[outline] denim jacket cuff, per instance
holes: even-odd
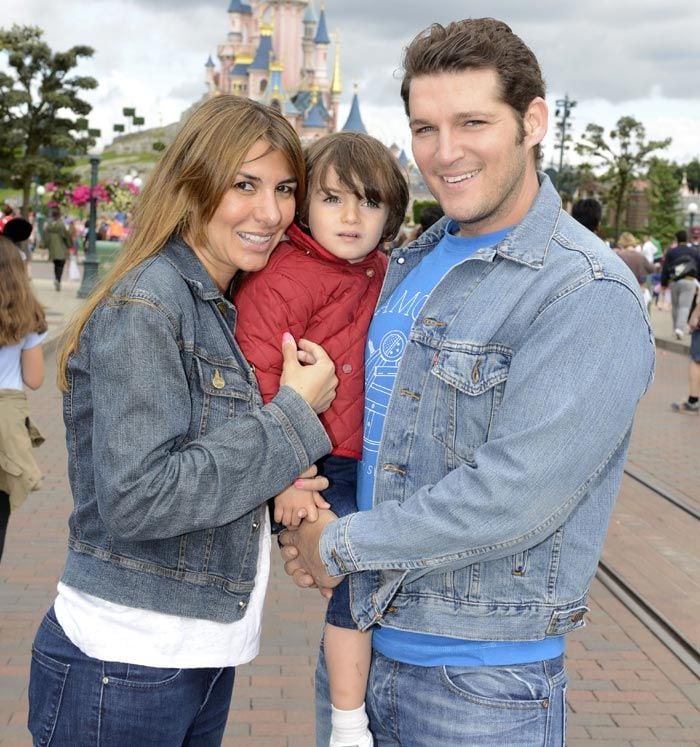
[[[344,575],[358,570],[346,544],[346,538],[347,528],[353,516],[352,514],[327,525],[324,529],[319,541],[319,551],[321,559],[329,575],[333,576]]]
[[[287,386],[282,386],[273,400],[265,406],[278,421],[284,430],[287,437],[295,449],[300,463],[310,465],[331,451],[332,444],[324,428],[316,414],[310,406],[295,390]]]

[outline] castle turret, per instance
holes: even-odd
[[[338,124],[338,113],[342,88],[340,61],[340,43],[339,30],[334,33],[335,55],[334,67],[330,91],[332,122],[332,127],[333,131],[337,130]]]
[[[205,76],[204,81],[207,88],[207,92],[209,96],[214,95],[217,87],[217,78],[215,70],[215,66],[210,54],[207,61],[205,64]]]
[[[329,121],[331,117],[324,105],[322,99],[319,95],[318,87],[314,87],[311,93],[311,106],[306,115],[303,122],[302,136],[314,138],[318,137],[328,131]]]
[[[330,41],[326,25],[325,12],[324,6],[322,4],[319,19],[314,40],[315,48],[315,65],[314,72],[315,84],[319,86],[321,90],[327,90],[328,84],[328,48]]]
[[[265,92],[269,81],[269,68],[272,52],[272,34],[273,30],[272,25],[265,23],[260,24],[260,38],[258,47],[253,60],[248,69],[249,96],[255,100],[259,100]]]
[[[307,7],[303,20],[303,28],[302,49],[303,53],[302,74],[301,87],[309,90],[314,81],[315,61],[315,47],[314,40],[317,22],[312,4]]]
[[[283,82],[283,74],[284,66],[281,61],[276,61],[271,63],[269,67],[270,75],[270,80],[265,95],[262,100],[266,104],[281,113],[290,120],[295,129],[299,127],[301,114],[289,97]]]
[[[353,97],[349,114],[345,123],[342,128],[342,131],[349,131],[367,134],[367,131],[361,117],[357,90],[359,89],[355,83]]]

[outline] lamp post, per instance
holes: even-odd
[[[698,212],[698,206],[695,202],[690,202],[687,206],[689,217],[689,239],[692,244],[692,232],[696,213]]]
[[[98,168],[100,160],[98,156],[94,155],[90,157],[91,174],[90,183],[90,203],[88,237],[87,248],[84,259],[82,283],[77,293],[78,298],[86,298],[97,284],[98,278],[99,261],[96,250],[97,197],[95,193],[97,184]]]

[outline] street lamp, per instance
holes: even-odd
[[[98,280],[98,273],[99,261],[96,250],[97,197],[96,192],[98,169],[100,158],[94,154],[90,159],[91,172],[90,185],[90,203],[88,237],[87,248],[85,254],[83,267],[84,269],[82,283],[76,295],[80,298],[85,298],[90,295]]]
[[[698,206],[695,202],[690,202],[687,206],[689,217],[689,238],[692,243],[692,231],[694,223],[696,213],[698,212]]]

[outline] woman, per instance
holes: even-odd
[[[284,344],[285,366],[278,395],[263,408],[254,375],[233,339],[236,312],[229,295],[239,274],[261,269],[294,216],[296,197],[304,198],[304,166],[298,138],[289,124],[273,110],[246,99],[222,95],[205,103],[191,116],[157,166],[141,195],[134,228],[115,267],[72,325],[59,362],[69,454],[69,474],[75,505],[70,521],[68,556],[54,607],[47,613],[35,638],[29,690],[29,726],[36,743],[62,745],[215,745],[222,740],[236,667],[257,655],[263,598],[269,570],[269,522],[264,502],[304,474],[300,487],[318,492],[328,484],[309,467],[331,448],[317,415],[332,402],[336,383],[332,363],[319,346],[301,340],[299,353],[291,338]]]
[[[53,262],[54,268],[54,287],[56,291],[60,291],[63,272],[67,257],[68,249],[73,246],[73,240],[69,231],[62,218],[60,208],[55,207],[51,209],[51,219],[44,227],[43,246],[48,249],[49,259]]]

